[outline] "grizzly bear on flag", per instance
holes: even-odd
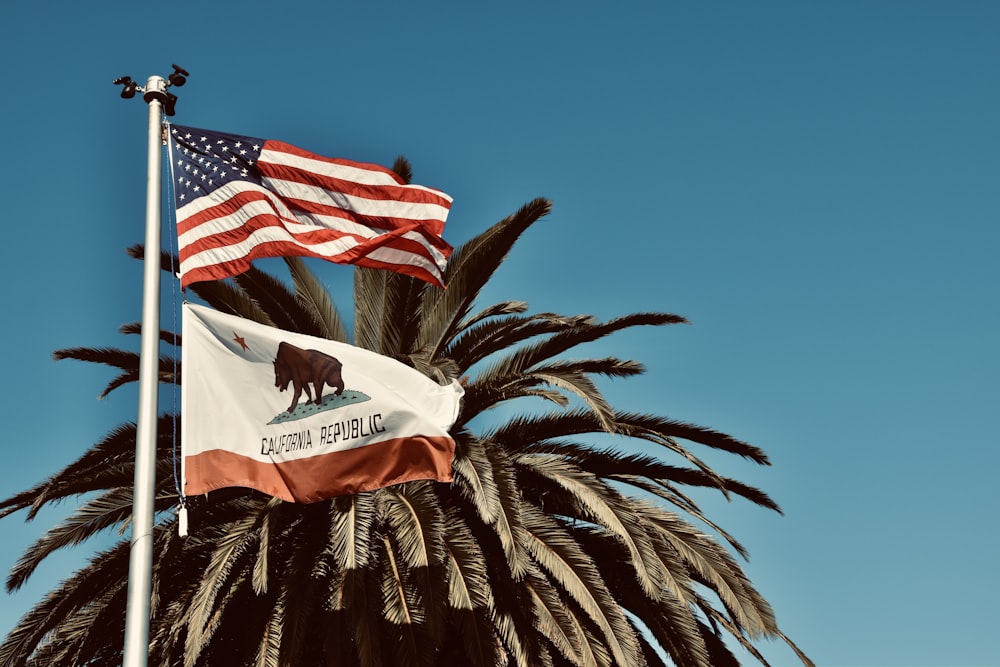
[[[336,388],[335,394],[339,396],[344,390],[341,362],[336,358],[316,350],[299,348],[282,340],[279,345],[276,357],[274,361],[275,385],[280,391],[285,391],[290,383],[293,385],[294,395],[287,412],[292,414],[304,389],[308,399],[305,404],[313,403],[317,405],[321,404],[324,385]],[[315,398],[309,387],[312,382]]]

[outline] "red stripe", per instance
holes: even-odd
[[[270,257],[296,256],[317,258],[337,262],[339,258],[314,252],[290,242],[270,242],[255,246],[247,256],[200,267],[195,267],[184,272],[181,282],[182,288],[197,282],[213,280],[223,280],[247,271],[250,267],[253,260]],[[444,288],[443,275],[437,271],[432,272],[420,266],[408,264],[384,262],[367,257],[361,257],[350,262],[342,261],[359,267],[385,269],[413,277]]]
[[[251,202],[260,201],[266,202],[277,217],[279,212],[272,202],[280,201],[293,211],[303,211],[307,213],[335,217],[356,222],[376,231],[381,229],[418,228],[438,249],[451,248],[434,229],[445,224],[437,220],[416,220],[408,218],[390,218],[379,216],[365,216],[352,211],[300,200],[254,189],[235,192],[227,199],[211,206],[177,219],[178,234],[183,234],[203,223],[214,219],[232,215]],[[312,220],[301,220],[301,223],[315,225]]]
[[[282,231],[288,236],[287,242],[296,242],[306,245],[314,245],[344,238],[354,238],[360,245],[369,244],[377,247],[384,244],[386,240],[378,241],[389,235],[383,234],[372,239],[336,230],[318,227],[312,227],[304,231],[291,232],[285,225],[285,220],[275,214],[261,214],[247,219],[240,227],[211,234],[181,246],[179,250],[182,262],[192,255],[202,252],[227,248],[244,242],[254,233],[263,229],[272,228]]]
[[[294,221],[313,226],[312,232],[297,232],[294,237],[307,244],[316,244],[347,236],[357,239],[359,243],[370,244],[370,248],[379,247],[395,237],[411,231],[420,233],[427,242],[446,257],[450,256],[452,248],[444,239],[428,230],[420,221],[407,220],[405,225],[394,227],[395,232],[387,239],[372,238],[317,226],[310,220]],[[188,255],[208,248],[228,246],[245,240],[252,232],[267,226],[282,226],[283,219],[271,205],[272,214],[258,214],[244,223],[244,229],[237,228],[209,236],[181,248],[182,260],[185,256],[184,248],[195,248],[186,253]],[[178,221],[178,235],[183,234],[218,217],[233,215],[243,206],[254,201],[271,202],[271,195],[258,191],[252,190],[237,193],[225,201],[184,218]],[[397,247],[426,256],[430,259],[428,252],[415,241],[397,239],[402,244]],[[350,214],[339,210],[323,211],[337,214],[344,219],[351,219]],[[362,219],[360,223],[376,232],[381,231],[379,226],[366,224]],[[286,205],[290,205],[292,200],[285,200]],[[310,206],[317,210],[323,207]]]
[[[295,198],[283,193],[275,193],[287,207],[293,211],[299,211],[310,214],[338,217],[354,221],[371,228],[380,229],[396,229],[402,227],[410,227],[417,225],[424,229],[425,234],[439,237],[443,230],[444,221],[439,219],[418,219],[414,218],[367,215],[359,211]]]
[[[313,172],[305,168],[271,163],[265,159],[259,160],[256,167],[263,177],[305,184],[331,192],[350,195],[376,201],[395,201],[418,204],[433,204],[443,207],[447,213],[452,203],[451,198],[437,190],[405,184],[396,173],[379,165],[325,157],[282,142],[270,140],[265,143],[265,150],[271,150],[330,164],[348,166],[378,172],[399,185],[383,184],[365,184],[350,180],[340,179]],[[406,225],[407,218],[393,218],[381,216],[368,216],[353,210],[357,220],[371,223],[378,228],[391,225],[376,223],[380,219]],[[432,233],[439,236],[443,234],[445,219],[427,219],[421,221]],[[276,192],[288,202],[295,201],[285,193]]]
[[[451,467],[455,445],[451,438],[415,436],[387,441],[358,448],[279,463],[266,463],[224,450],[211,450],[185,458],[186,495],[197,495],[221,488],[234,486],[251,488],[287,501],[308,503],[339,495],[347,495],[413,480],[428,479],[444,482],[452,481]]]
[[[393,180],[402,185],[404,181],[399,175],[384,166],[372,163],[365,163],[339,158],[332,158],[319,155],[290,144],[276,140],[265,140],[262,150],[271,150],[277,152],[282,152],[301,157],[339,165],[356,167],[383,173]]]
[[[337,178],[329,175],[313,172],[297,166],[271,163],[261,159],[256,165],[261,175],[265,177],[307,184],[330,191],[348,194],[374,200],[391,200],[425,204],[435,204],[448,209],[451,203],[448,198],[430,189],[405,185],[393,185],[371,184]]]
[[[316,252],[316,256],[348,262],[352,262],[382,247],[388,247],[424,257],[432,263],[437,264],[429,250],[420,242],[401,236],[410,231],[423,232],[419,229],[400,229],[371,238],[320,227],[313,227],[306,231],[297,231],[293,233],[285,227],[283,219],[273,214],[262,214],[249,219],[239,227],[207,236],[190,243],[185,244],[178,249],[181,261],[201,252],[224,249],[245,242],[251,234],[266,228],[272,228],[284,231],[288,236],[287,240],[266,242],[264,243],[297,243],[306,246],[312,246],[347,238],[354,239],[358,245],[344,252],[333,254],[328,254]],[[433,246],[439,246],[439,238],[423,236]],[[437,248],[447,258],[452,250],[446,243],[444,248]]]
[[[269,210],[280,217],[273,202],[280,201],[274,194],[254,189],[236,191],[226,199],[199,211],[189,212],[183,217],[179,217],[177,221],[178,234],[181,235],[195,228],[204,223],[215,219],[233,215],[243,207],[250,203],[260,201],[267,203]]]

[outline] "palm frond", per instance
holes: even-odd
[[[773,637],[777,629],[773,611],[768,603],[753,587],[731,555],[707,535],[696,530],[674,514],[652,505],[636,506],[647,522],[657,528],[659,536],[666,541],[689,566],[693,577],[716,593],[736,622],[752,637]]]
[[[252,266],[246,271],[232,278],[233,282],[243,290],[259,307],[273,324],[280,329],[299,332],[314,336],[320,336],[320,327],[314,320],[311,313],[297,299],[295,294],[279,279]]]
[[[355,301],[355,341],[358,346],[388,356],[399,358],[417,347],[413,342],[422,314],[419,304],[421,296],[427,289],[425,283],[408,276],[379,269],[356,267],[354,277]]]
[[[456,433],[456,454],[453,462],[454,488],[474,507],[480,518],[485,524],[491,524],[496,521],[500,506],[499,490],[493,476],[492,464],[485,450],[483,443],[473,438],[466,431],[465,438]]]
[[[770,465],[770,460],[761,449],[716,430],[661,417],[631,413],[618,413],[616,420],[620,428],[626,427],[640,437],[651,433],[665,439],[680,438],[722,451],[733,453],[760,465]]]
[[[256,530],[260,519],[259,510],[227,526],[225,532],[220,535],[209,564],[198,583],[198,588],[190,603],[185,646],[185,667],[194,667],[203,649],[208,644],[222,617],[217,612],[220,607],[219,600],[220,593],[225,597],[228,583],[234,573],[248,568],[247,561],[255,542],[259,539]],[[230,587],[229,594],[233,594],[236,589]]]
[[[88,604],[103,594],[109,581],[125,584],[123,578],[114,576],[116,572],[127,571],[130,544],[128,540],[122,540],[115,546],[93,557],[86,568],[82,569],[50,592],[21,619],[0,645],[0,666],[11,667],[23,665],[27,657],[32,656],[49,633],[56,629],[64,619],[75,617],[79,614],[84,614]]]
[[[117,525],[123,527],[131,519],[133,493],[131,488],[117,488],[109,491],[87,502],[61,523],[48,531],[31,546],[25,552],[10,571],[6,583],[8,592],[18,590],[32,574],[44,559],[59,549],[80,544],[110,527]]]
[[[699,487],[714,487],[731,494],[742,497],[762,507],[781,513],[781,507],[765,492],[731,478],[710,474],[699,468],[680,467],[667,464],[655,457],[646,454],[630,453],[619,447],[595,448],[562,439],[558,441],[541,441],[525,447],[524,451],[552,454],[569,458],[584,469],[605,478],[623,482],[637,486],[689,511],[697,511],[697,505],[685,496],[677,491],[676,485]]]
[[[241,287],[231,280],[222,281],[206,281],[193,284],[189,289],[207,304],[220,312],[235,315],[251,321],[270,326],[278,326],[267,312]]]
[[[380,558],[382,587],[381,591],[382,611],[385,621],[383,627],[389,638],[389,651],[394,657],[393,663],[402,667],[417,667],[420,663],[420,639],[418,635],[420,629],[422,610],[416,598],[414,589],[407,585],[406,576],[407,572],[403,569],[388,537],[383,537],[382,544],[383,550]]]
[[[586,641],[577,619],[567,611],[565,602],[561,599],[557,591],[546,578],[536,575],[526,578],[524,585],[529,593],[538,628],[541,633],[570,665],[582,667],[596,667],[597,662],[590,644]]]
[[[134,456],[136,436],[136,424],[123,424],[110,432],[104,439],[88,450],[76,461],[70,464],[44,482],[28,490],[0,502],[0,518],[21,509],[29,509],[27,520],[32,520],[44,505],[85,493],[119,487],[130,487],[134,480]],[[168,462],[172,452],[172,434],[176,418],[171,415],[159,416],[157,424],[158,439],[157,443],[158,457],[161,461]],[[168,478],[162,475],[157,478],[166,483]]]
[[[522,347],[502,359],[497,366],[496,375],[503,376],[520,374],[545,360],[550,359],[572,348],[587,342],[591,342],[621,330],[637,326],[657,326],[688,322],[683,317],[667,313],[635,313],[600,323],[580,323],[565,331],[560,332],[533,344]]]
[[[480,361],[495,353],[508,351],[511,347],[537,336],[561,332],[594,322],[592,317],[584,315],[569,317],[546,313],[535,315],[513,315],[480,321],[466,328],[462,328],[454,341],[445,348],[444,355],[455,360],[464,373]]]
[[[443,561],[442,542],[443,516],[430,482],[418,481],[388,488],[385,493],[380,494],[386,524],[406,568],[414,569],[440,565]]]
[[[70,359],[92,363],[97,363],[119,368],[123,370],[121,374],[111,381],[107,387],[99,394],[98,398],[103,399],[115,389],[128,383],[138,381],[139,377],[139,353],[113,348],[97,348],[75,347],[57,350],[52,354],[55,360]],[[181,366],[180,360],[162,354],[159,359],[159,382],[173,385],[176,377],[178,382]]]
[[[528,559],[523,547],[527,537],[522,524],[522,517],[524,505],[513,469],[506,454],[501,448],[490,442],[484,442],[484,451],[489,459],[493,469],[492,476],[499,492],[496,518],[492,526],[505,554],[510,573],[515,581],[522,579],[528,569]]]
[[[446,516],[446,529],[443,535],[445,554],[445,563],[449,573],[449,588],[448,603],[451,608],[462,610],[483,610],[492,608],[492,597],[486,572],[485,556],[468,527],[461,519],[457,512],[453,511]]]
[[[326,549],[324,555],[330,557],[332,565],[337,572],[354,572],[367,567],[372,559],[372,534],[374,518],[376,493],[362,493],[357,495],[334,498],[329,509],[331,521]]]
[[[421,310],[423,314],[419,336],[417,342],[419,347],[430,346],[434,351],[431,356],[438,356],[458,330],[459,323],[466,318],[479,292],[502,263],[517,240],[529,227],[551,210],[551,202],[543,199],[536,199],[455,250],[448,262],[445,273],[445,282],[448,286],[447,290],[425,290]]]
[[[164,330],[160,330],[159,335],[159,340],[177,347],[181,346],[181,339],[180,335],[170,331]],[[140,322],[130,322],[119,327],[119,332],[126,335],[141,335],[142,329]]]
[[[662,588],[664,577],[661,565],[640,516],[633,511],[633,503],[628,502],[595,475],[582,470],[565,460],[555,456],[534,454],[518,454],[513,459],[520,468],[519,477],[527,483],[530,475],[535,477],[534,483],[541,485],[539,495],[545,497],[551,511],[577,519],[595,523],[607,530],[625,545],[629,554],[629,565],[634,569],[637,578],[647,595],[654,595]]]
[[[527,301],[502,301],[481,310],[464,321],[460,323],[459,329],[465,331],[484,320],[499,316],[523,313],[527,311],[528,305]]]
[[[606,645],[618,665],[635,665],[638,660],[638,642],[632,629],[618,605],[613,603],[611,595],[590,558],[586,555],[576,542],[551,519],[527,505],[523,511],[528,537],[525,546],[533,558],[583,610],[600,629]]]
[[[621,542],[605,532],[584,526],[572,526],[570,530],[576,540],[593,559],[619,603],[635,617],[640,619],[648,632],[677,667],[708,667],[707,648],[697,626],[697,616],[689,601],[700,601],[692,580],[686,576],[685,564],[670,557],[671,552],[657,552],[665,565],[665,569],[671,576],[657,595],[649,596],[628,568],[621,567],[621,563],[628,561],[628,552]],[[648,633],[638,632],[640,640]]]
[[[334,305],[329,292],[300,257],[285,257],[284,261],[288,267],[299,300],[315,322],[322,338],[348,343],[349,339],[342,318]]]
[[[264,632],[260,635],[260,642],[253,663],[253,667],[281,667],[281,648],[283,643],[283,631],[287,608],[287,590],[283,590],[277,599],[273,611],[267,620]]]
[[[397,156],[391,169],[394,172],[404,181],[402,182],[409,184],[412,180],[412,167],[410,163],[403,155]]]

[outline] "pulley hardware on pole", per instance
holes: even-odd
[[[189,73],[173,64],[174,72],[165,79],[159,76],[150,76],[143,88],[128,76],[119,77],[112,83],[122,86],[121,97],[129,100],[139,91],[148,105],[146,222],[139,390],[131,543],[125,628],[123,667],[145,667],[148,661],[152,571],[157,427],[157,396],[159,361],[160,224],[161,192],[161,115],[174,116],[177,97],[167,88],[183,86]]]

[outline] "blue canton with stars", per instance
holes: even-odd
[[[234,180],[247,181],[261,185],[261,177],[255,165],[265,142],[261,139],[174,125],[170,125],[170,132],[173,143],[172,168],[175,201],[178,209],[188,202],[195,200]]]

